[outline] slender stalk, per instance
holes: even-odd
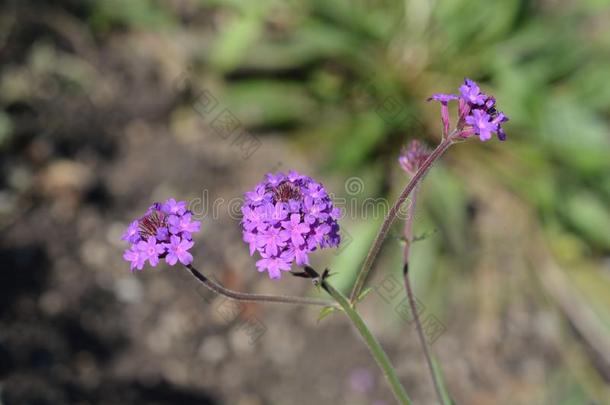
[[[414,296],[409,279],[408,262],[405,262],[403,271],[404,279],[404,283],[407,294],[409,305],[415,322],[418,335],[433,383],[435,391],[440,403],[445,404],[444,397],[441,390],[441,384],[439,381],[435,372],[434,366],[427,342],[426,341],[416,305]]]
[[[367,327],[364,321],[349,301],[347,297],[337,290],[325,280],[318,281],[324,289],[337,301],[357,329],[383,373],[390,386],[391,389],[399,404],[404,405],[410,405],[411,401],[404,388],[400,382],[394,368],[385,352],[377,340]]]
[[[212,291],[231,299],[241,301],[278,303],[323,306],[337,307],[337,305],[330,301],[311,298],[293,296],[275,295],[255,294],[239,292],[229,289],[216,282],[208,278],[191,265],[186,265],[185,267],[199,282]]]
[[[408,208],[407,215],[404,226],[403,235],[405,241],[405,245],[403,251],[403,275],[405,288],[411,312],[416,325],[416,328],[424,356],[426,360],[433,383],[436,394],[440,403],[445,404],[445,397],[442,393],[441,388],[443,384],[439,381],[428,345],[425,338],[417,309],[414,295],[411,287],[409,275],[410,250],[413,239],[413,225],[415,216],[417,196],[419,187],[417,186],[411,191],[411,202]],[[447,392],[445,388],[444,392]]]
[[[405,224],[403,233],[404,241],[405,245],[403,251],[403,257],[404,263],[409,263],[409,256],[410,248],[413,238],[413,224],[417,199],[417,195],[418,187],[415,187],[412,192],[411,203],[408,208],[407,217],[405,220]]]
[[[395,220],[401,206],[409,196],[411,192],[438,158],[444,153],[453,142],[451,134],[445,138],[434,150],[418,170],[412,178],[389,211],[368,252],[350,295],[350,302],[355,303],[366,281],[373,264],[389,231],[391,226]]]

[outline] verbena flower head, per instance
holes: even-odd
[[[499,140],[503,141],[506,140],[506,135],[501,125],[509,119],[504,114],[496,109],[496,101],[494,97],[481,92],[479,85],[471,79],[466,78],[461,86],[459,95],[449,94],[435,94],[427,100],[437,101],[441,103],[441,107],[444,135],[448,135],[450,125],[449,120],[448,103],[453,100],[458,100],[459,105],[458,110],[458,121],[455,134],[456,138],[467,138],[474,135],[478,136],[480,140],[485,141],[491,139],[493,134],[497,134]]]
[[[122,239],[130,243],[130,247],[124,252],[123,258],[131,263],[131,270],[142,270],[147,261],[154,268],[163,257],[169,265],[174,265],[179,262],[184,265],[192,264],[193,256],[187,251],[195,244],[192,240],[192,234],[199,231],[201,222],[192,220],[192,213],[187,210],[187,203],[183,201],[177,201],[171,197],[163,204],[156,202],[146,211],[145,215],[133,221],[123,235]]]
[[[292,264],[309,265],[308,254],[319,248],[337,247],[340,242],[338,219],[341,213],[340,209],[335,208],[325,188],[310,177],[292,171],[287,173],[267,174],[265,180],[255,186],[253,190],[246,193],[242,210],[243,218],[241,222],[243,231],[243,239],[249,246],[251,255],[258,251],[261,258],[256,264],[259,272],[267,271],[270,279],[280,279],[282,271],[290,271]]]
[[[407,148],[403,149],[399,158],[399,163],[403,169],[410,175],[414,175],[417,171],[423,164],[429,156],[431,152],[423,143],[418,140],[413,140],[408,144]]]

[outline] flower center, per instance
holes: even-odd
[[[142,218],[139,222],[139,229],[140,235],[142,239],[146,239],[151,236],[157,236],[157,230],[162,227],[166,226],[165,220],[166,218],[165,214],[159,211],[153,211],[152,213]]]
[[[302,196],[299,187],[287,181],[285,181],[277,186],[277,187],[272,189],[273,196],[274,202],[287,202],[292,199],[299,200]]]

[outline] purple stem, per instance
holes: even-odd
[[[261,302],[297,304],[320,306],[327,307],[325,306],[340,308],[334,302],[312,298],[299,297],[293,296],[275,295],[255,294],[239,292],[229,289],[210,279],[201,273],[191,265],[186,265],[185,268],[190,271],[195,278],[206,287],[212,291],[231,299],[240,301]]]

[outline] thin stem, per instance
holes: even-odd
[[[448,148],[453,143],[451,134],[445,138],[434,150],[418,170],[391,208],[384,220],[365,259],[350,295],[350,302],[355,303],[366,281],[373,264],[389,231],[391,226],[395,220],[401,206],[409,196],[411,192],[433,164]]]
[[[411,244],[413,240],[413,224],[417,199],[417,192],[419,188],[415,187],[412,192],[411,202],[408,208],[407,217],[405,223],[403,234],[405,246],[404,245],[403,253],[404,263],[409,263],[409,255]]]
[[[442,384],[438,378],[429,348],[424,335],[423,330],[417,309],[414,295],[411,287],[409,275],[410,250],[413,239],[413,225],[415,216],[417,196],[419,186],[416,186],[411,193],[411,202],[408,207],[407,216],[405,220],[403,235],[405,242],[403,254],[403,261],[404,265],[403,270],[404,283],[412,316],[415,321],[417,331],[421,346],[427,363],[434,387],[439,403],[444,404],[445,402],[441,389]]]
[[[405,220],[403,235],[405,240],[405,244],[403,254],[403,261],[404,265],[403,270],[404,283],[411,312],[416,325],[417,332],[420,342],[432,379],[437,396],[441,404],[444,404],[444,398],[440,389],[440,384],[435,373],[433,363],[425,337],[417,309],[414,295],[411,287],[409,275],[410,249],[413,238],[413,225],[416,207],[416,203],[418,187],[416,185],[411,194],[411,202],[408,207],[407,216]]]
[[[337,307],[337,305],[331,301],[309,298],[293,296],[275,295],[255,294],[239,292],[226,288],[217,282],[210,279],[201,273],[191,265],[186,265],[185,267],[199,282],[212,291],[231,299],[241,301],[279,303],[294,304]]]
[[[424,335],[423,330],[417,309],[414,296],[409,278],[408,265],[408,260],[404,266],[403,272],[404,278],[404,283],[407,294],[409,305],[415,322],[418,335],[426,360],[433,383],[436,394],[441,404],[445,403],[441,388],[441,384],[438,380],[437,376],[435,372],[433,363],[429,348]]]
[[[411,401],[404,388],[399,380],[395,370],[383,349],[377,340],[367,327],[364,321],[349,301],[346,296],[336,289],[325,280],[319,281],[320,284],[339,304],[357,329],[383,373],[387,380],[393,393],[400,405],[410,405]]]

